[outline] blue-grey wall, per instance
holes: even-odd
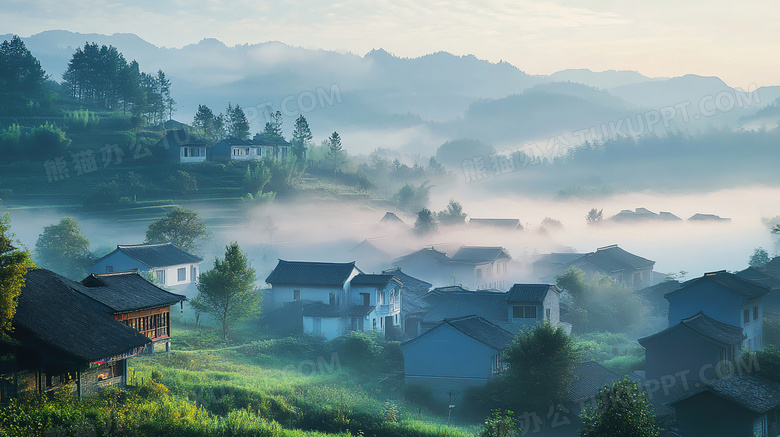
[[[734,326],[742,326],[740,318],[741,299],[739,295],[713,283],[703,281],[666,295],[670,304],[669,315],[669,326],[674,326],[684,318],[690,317],[701,311],[709,317]]]
[[[96,264],[90,269],[90,273],[95,273],[97,274],[106,273],[106,266],[113,266],[113,271],[116,272],[127,271],[135,269],[138,269],[142,272],[148,271],[150,267],[126,255],[124,252],[116,251]]]
[[[678,326],[670,330],[661,336],[643,341],[646,352],[645,370],[647,379],[656,380],[667,376],[667,380],[679,372],[686,372],[684,376],[687,381],[706,381],[715,379],[716,375],[715,367],[719,358],[719,352],[726,348],[707,340],[684,327]],[[683,376],[681,374],[675,377],[676,383],[682,383]]]

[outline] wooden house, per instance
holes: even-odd
[[[120,272],[118,273],[92,274],[80,282],[85,286],[75,290],[109,308],[114,318],[144,335],[152,341],[148,349],[152,354],[157,350],[171,351],[171,333],[170,306],[180,304],[185,300],[185,296],[168,292],[151,283],[135,272]]]
[[[80,396],[97,392],[106,387],[127,385],[127,359],[139,353],[151,342],[149,338],[113,318],[111,309],[83,294],[85,286],[46,269],[30,269],[26,275],[25,284],[20,293],[14,321],[14,331],[12,335],[18,344],[3,344],[3,352],[13,354],[13,362],[5,362],[0,381],[0,401],[24,393],[42,393],[58,389],[68,391]]]

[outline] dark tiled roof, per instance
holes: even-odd
[[[220,141],[232,146],[247,146],[251,144],[249,141],[233,137],[229,137],[224,139]]]
[[[432,292],[439,292],[443,293],[456,292],[467,292],[471,291],[467,289],[460,285],[452,285],[454,286],[450,286],[438,287],[432,290]]]
[[[605,272],[610,273],[641,268],[652,268],[655,262],[639,256],[630,253],[615,245],[600,248],[595,252],[589,253],[571,262],[570,265],[578,266],[587,263]]]
[[[101,261],[109,257],[119,250],[128,256],[150,267],[162,267],[185,264],[198,263],[203,259],[182,250],[170,243],[163,243],[161,244],[123,245],[118,245],[116,250],[105,256],[99,259],[96,263]]]
[[[561,265],[568,264],[584,256],[586,254],[578,253],[549,253],[541,256],[534,264],[538,263],[561,264]]]
[[[156,147],[162,147],[166,149],[173,147],[208,147],[208,144],[204,141],[188,133],[182,129],[168,129],[165,136],[156,144]]]
[[[368,315],[374,308],[373,306],[365,305],[354,305],[344,310],[343,315],[347,316],[358,317],[362,317]]]
[[[638,340],[643,345],[646,340],[658,338],[682,327],[686,328],[697,334],[721,345],[730,346],[739,345],[745,338],[741,327],[731,325],[718,321],[707,316],[701,311],[694,316],[684,319],[678,324],[660,332]]]
[[[397,263],[405,261],[409,259],[415,258],[419,256],[425,256],[439,260],[443,262],[449,261],[449,257],[444,253],[436,250],[432,248],[424,248],[410,254],[400,257],[393,262]]]
[[[569,388],[566,396],[566,400],[572,402],[595,396],[604,386],[611,386],[612,383],[620,379],[618,375],[594,361],[590,361],[575,366],[572,370],[574,377]]]
[[[438,322],[446,319],[474,315],[479,316],[494,323],[506,323],[508,319],[508,307],[506,301],[506,293],[477,291],[475,292],[432,292],[427,294],[422,298],[430,306],[422,321],[427,323]]]
[[[401,310],[408,315],[411,314],[415,314],[424,313],[430,306],[424,299],[416,298],[405,298],[401,300]]]
[[[774,257],[761,269],[768,274],[775,277],[780,278],[780,257]]]
[[[680,289],[672,292],[673,293],[678,292],[702,281],[709,281],[738,294],[750,300],[759,298],[769,293],[769,288],[752,281],[740,277],[734,274],[723,271],[706,273],[701,277],[686,281]]]
[[[272,284],[326,285],[331,286],[343,286],[349,277],[355,267],[355,262],[345,263],[303,262],[279,260],[276,267],[267,278],[265,282]]]
[[[404,285],[394,275],[390,274],[369,274],[361,273],[356,276],[350,281],[352,285],[366,285],[383,287],[392,281],[399,285],[399,286]]]
[[[738,272],[735,274],[741,278],[755,282],[763,286],[769,287],[771,289],[776,289],[780,288],[780,280],[779,278],[768,273],[763,272],[753,267],[750,267],[746,269]]]
[[[81,281],[84,286],[77,291],[109,307],[116,313],[122,313],[170,306],[185,300],[185,296],[168,292],[149,282],[136,272],[119,272],[121,273],[92,274]]]
[[[498,227],[514,229],[522,229],[519,219],[508,219],[486,218],[473,218],[469,220],[469,224],[472,225],[483,226]]]
[[[395,213],[391,212],[386,212],[386,213],[381,220],[380,218],[380,223],[395,223],[404,224],[404,223]]]
[[[461,246],[455,254],[451,257],[452,261],[467,263],[479,263],[492,262],[501,259],[511,259],[508,253],[501,247]]]
[[[641,289],[636,292],[638,295],[648,297],[656,295],[660,295],[662,296],[673,291],[675,291],[680,288],[682,284],[678,281],[674,280],[667,280],[657,284]]]
[[[124,354],[148,344],[150,340],[135,330],[114,319],[109,308],[73,290],[83,291],[84,285],[44,269],[33,269],[27,272],[24,286],[19,297],[16,315],[14,319],[15,326],[25,331],[47,346],[85,362],[92,362]]]
[[[511,344],[514,339],[514,335],[496,325],[481,317],[473,315],[451,319],[447,319],[443,322],[448,324],[463,333],[497,350],[504,350]]]
[[[780,384],[771,381],[758,376],[750,375],[735,375],[730,377],[719,379],[706,385],[703,389],[687,397],[683,398],[671,403],[673,405],[694,397],[703,392],[708,391],[731,401],[744,408],[759,414],[764,414],[780,406]]]
[[[549,291],[559,292],[555,285],[545,284],[514,284],[507,294],[506,302],[542,302]]]
[[[420,294],[428,292],[432,286],[432,284],[409,275],[402,272],[400,267],[396,267],[391,269],[383,270],[382,274],[391,274],[399,279],[403,284],[403,288],[416,294]]]

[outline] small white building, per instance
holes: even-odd
[[[164,286],[184,286],[195,283],[199,274],[199,264],[202,258],[184,251],[170,243],[160,244],[120,245],[112,252],[97,260],[90,270],[90,273],[98,274],[137,270],[142,273],[151,273],[157,284]]]
[[[393,326],[401,326],[400,312],[402,283],[392,275],[385,274],[377,275],[363,273],[352,263],[302,262],[279,260],[277,266],[265,280],[272,287],[266,305],[268,312],[284,310],[286,306],[297,303],[301,305],[301,312],[303,333],[322,336],[329,340],[353,331],[380,331],[385,333]]]

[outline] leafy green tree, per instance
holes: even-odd
[[[554,327],[547,320],[532,329],[517,336],[505,353],[504,362],[509,366],[502,376],[506,388],[505,398],[512,405],[528,407],[534,410],[545,409],[562,401],[573,378],[572,369],[581,356],[575,342],[560,326]]]
[[[265,163],[262,161],[255,165],[253,170],[248,164],[244,177],[244,186],[247,193],[256,196],[261,195],[265,186],[272,179],[272,172]]]
[[[760,376],[775,382],[780,383],[780,350],[774,344],[770,344],[759,350],[751,351],[746,354],[739,357],[738,360],[742,360],[752,370],[754,365],[756,374]],[[765,319],[764,334],[764,341],[767,342],[767,319]]]
[[[225,133],[224,120],[224,114],[215,115],[209,107],[205,105],[198,105],[198,109],[193,120],[193,125],[200,130],[207,141],[214,143],[223,138]]]
[[[752,254],[749,261],[749,266],[756,268],[761,268],[765,266],[770,260],[769,255],[767,251],[761,247],[759,247],[754,250],[753,256]]]
[[[26,109],[31,104],[35,107],[45,95],[45,84],[47,77],[38,60],[33,56],[19,36],[15,35],[9,40],[4,40],[0,46],[0,113],[17,113]]]
[[[493,410],[490,416],[486,419],[482,429],[478,437],[510,437],[514,436],[517,429],[512,410],[503,411],[501,410]]]
[[[334,131],[331,135],[328,140],[328,158],[333,161],[334,171],[334,175],[337,170],[339,165],[343,162],[345,157],[345,153],[343,149],[341,139],[338,133]]]
[[[587,224],[592,225],[598,223],[603,219],[603,209],[599,210],[595,209],[597,208],[592,208],[589,212],[586,218]]]
[[[575,302],[579,302],[586,294],[588,285],[585,280],[585,274],[581,269],[571,266],[563,274],[556,277],[556,284],[558,288],[567,292],[571,295]]]
[[[407,183],[401,188],[395,196],[395,200],[399,207],[407,211],[417,211],[428,206],[429,202],[429,194],[431,186],[430,187],[428,180],[419,186]]]
[[[240,139],[244,139],[248,138],[250,130],[249,122],[242,108],[238,105],[233,106],[230,102],[225,113],[226,124],[226,128],[228,136]]]
[[[444,225],[451,225],[464,224],[467,215],[462,212],[462,205],[458,202],[453,199],[451,199],[448,204],[446,210],[441,211],[437,214],[439,222]]]
[[[259,313],[261,297],[255,285],[255,271],[251,266],[246,256],[241,250],[237,242],[227,245],[224,259],[215,259],[213,268],[199,275],[197,287],[198,291],[196,298],[201,311],[211,314],[221,323],[223,339],[227,339],[234,324]]]
[[[434,214],[428,208],[424,208],[418,212],[416,220],[414,226],[414,232],[418,235],[426,235],[431,233],[436,232],[437,228],[436,222],[434,218]]]
[[[164,217],[150,224],[146,232],[146,243],[150,244],[159,243],[171,243],[185,251],[191,252],[196,250],[195,240],[206,236],[206,228],[205,224],[199,217],[196,211],[182,209],[177,207],[171,211]]]
[[[294,130],[292,136],[292,153],[300,160],[306,159],[306,149],[308,144],[312,141],[313,137],[307,120],[303,115],[299,115],[295,122]]]
[[[39,264],[49,269],[72,279],[79,280],[86,276],[86,270],[91,260],[91,255],[89,250],[90,240],[84,236],[76,219],[66,216],[59,223],[45,227],[43,233],[39,235],[35,248],[35,256]]]
[[[277,110],[277,111],[270,113],[270,120],[265,124],[263,133],[266,138],[270,141],[276,141],[283,138],[283,132],[282,128],[283,122],[283,117],[281,111]]]
[[[182,170],[178,170],[166,180],[166,186],[170,188],[175,193],[179,195],[184,195],[190,192],[197,190],[197,180],[188,172]]]
[[[656,424],[655,414],[650,403],[644,393],[640,392],[636,384],[627,378],[614,382],[611,387],[606,387],[602,389],[597,397],[597,408],[588,407],[582,416],[583,425],[579,432],[579,437],[655,437],[659,435],[660,431]]]
[[[16,311],[17,299],[24,284],[27,269],[35,267],[28,251],[18,248],[19,244],[14,235],[10,230],[10,216],[6,213],[0,216],[0,337],[5,338],[13,329],[13,321]]]

